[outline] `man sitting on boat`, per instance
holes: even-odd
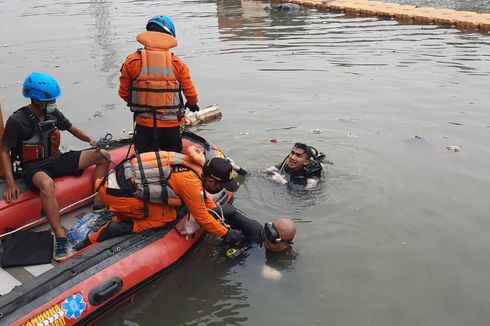
[[[317,185],[321,177],[323,167],[321,163],[325,156],[323,153],[319,153],[314,147],[301,143],[296,143],[293,147],[289,155],[284,159],[282,163],[273,166],[267,169],[266,173],[271,176],[272,180],[280,184],[287,184],[290,186],[304,186],[305,189],[312,189]]]
[[[240,240],[242,235],[241,231],[226,227],[212,216],[208,210],[216,207],[215,203],[206,196],[206,191],[212,194],[219,193],[223,188],[234,193],[239,187],[239,183],[235,180],[236,173],[229,161],[223,158],[215,157],[206,162],[203,154],[195,145],[184,149],[184,154],[173,152],[162,151],[142,153],[120,164],[103,179],[96,182],[100,198],[115,215],[115,218],[96,231],[88,234],[87,238],[76,245],[76,249],[79,250],[93,243],[129,233],[138,233],[151,228],[161,227],[177,218],[177,207],[185,205],[200,226],[213,235],[221,237],[227,242],[235,242]]]
[[[12,161],[20,161],[21,175],[27,186],[33,190],[39,190],[44,211],[55,235],[55,249],[52,257],[58,261],[68,256],[68,245],[65,232],[60,222],[59,206],[55,196],[55,184],[53,178],[68,175],[81,175],[84,169],[95,164],[94,179],[100,178],[107,174],[109,163],[109,154],[102,150],[94,149],[82,151],[72,151],[62,154],[59,149],[60,141],[60,131],[66,130],[79,139],[86,142],[95,148],[96,142],[91,136],[81,129],[73,125],[57,108],[56,99],[60,97],[61,91],[58,82],[52,77],[46,74],[38,72],[32,72],[25,80],[23,84],[23,96],[32,100],[30,104],[17,110],[11,115],[6,124],[2,141],[0,143],[0,158],[5,168],[5,177],[8,187],[4,194],[4,198],[8,202],[15,201],[20,194],[20,190],[14,178]],[[97,196],[94,201],[94,210],[104,209],[100,200]]]

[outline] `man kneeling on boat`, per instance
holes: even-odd
[[[161,227],[177,218],[177,207],[185,205],[198,223],[207,231],[213,235],[221,237],[227,242],[235,242],[240,240],[242,236],[241,231],[226,227],[212,216],[208,210],[216,207],[215,203],[205,195],[205,190],[213,195],[224,188],[229,191],[234,192],[239,189],[239,184],[235,179],[236,174],[227,159],[215,157],[206,162],[203,153],[196,147],[190,146],[181,153],[161,151],[142,153],[120,164],[103,179],[96,182],[100,198],[115,215],[115,218],[96,231],[88,234],[87,238],[76,245],[77,251],[93,243],[130,233],[138,233],[151,228]]]
[[[68,256],[68,245],[63,227],[60,222],[59,206],[55,196],[55,188],[54,177],[70,175],[77,176],[82,174],[84,169],[95,164],[94,178],[100,178],[107,174],[109,163],[109,154],[105,151],[96,149],[63,153],[59,152],[60,138],[60,130],[66,130],[79,139],[88,142],[95,148],[96,141],[84,131],[74,126],[57,108],[56,99],[62,94],[59,85],[54,78],[46,74],[38,72],[32,72],[25,80],[23,86],[23,95],[31,100],[30,104],[17,110],[11,115],[6,124],[2,141],[0,143],[0,158],[5,168],[5,177],[8,187],[4,194],[4,198],[8,202],[15,201],[20,194],[20,190],[14,178],[12,166],[12,161],[20,161],[21,175],[28,187],[34,190],[39,190],[44,211],[55,235],[55,249],[52,257],[58,261]],[[104,208],[97,196],[94,202],[94,211]]]

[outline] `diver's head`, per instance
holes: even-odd
[[[310,163],[310,159],[312,155],[311,151],[309,146],[303,143],[296,143],[290,153],[288,159],[288,164],[287,162],[288,167],[292,170],[299,170],[306,166]]]
[[[214,194],[220,191],[224,188],[229,191],[233,192],[237,191],[239,187],[239,183],[235,180],[236,173],[228,160],[221,158],[215,157],[205,163],[203,169],[203,181],[205,189],[207,192]]]
[[[296,233],[296,228],[295,224],[291,219],[285,218],[277,218],[271,223],[266,223],[263,230],[264,234],[265,246],[267,250],[274,251],[282,251],[290,247]]]

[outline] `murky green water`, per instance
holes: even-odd
[[[487,34],[469,33],[428,25],[410,25],[367,17],[357,18],[313,10],[292,14],[263,11],[265,3],[250,1],[43,1],[0,1],[0,94],[5,116],[26,103],[21,96],[20,82],[30,71],[38,69],[51,73],[62,83],[63,96],[59,104],[73,122],[99,136],[108,131],[118,136],[131,129],[131,115],[117,95],[119,68],[125,57],[138,47],[134,39],[151,15],[164,12],[175,20],[179,45],[176,51],[187,63],[200,93],[202,106],[219,102],[224,116],[221,121],[202,127],[200,131],[253,173],[237,194],[236,205],[263,223],[277,216],[293,216],[299,224],[294,253],[287,257],[268,257],[259,248],[237,264],[224,260],[213,239],[206,240],[175,271],[98,323],[102,325],[365,325],[490,325],[489,192],[490,80],[490,38]],[[332,162],[320,187],[309,193],[297,193],[272,185],[256,172],[280,161],[295,141],[304,141],[325,152]],[[447,1],[416,3],[490,12],[488,1]],[[282,272],[282,280],[272,282],[259,275],[264,263]],[[66,134],[63,139],[66,148],[83,146]],[[462,152],[450,153],[445,146],[463,146]],[[313,134],[310,129],[321,129],[321,134]]]

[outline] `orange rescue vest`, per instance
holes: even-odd
[[[175,77],[173,72],[172,57],[170,49],[177,45],[176,39],[167,34],[156,32],[142,32],[137,37],[137,41],[144,45],[143,49],[138,50],[141,56],[142,65],[140,73],[136,79],[132,82],[130,95],[128,103],[131,111],[142,117],[156,120],[171,121],[179,121],[183,118],[184,110],[183,99],[179,82]]]
[[[193,171],[200,177],[202,174],[202,167],[205,161],[204,155],[196,146],[191,146],[186,150],[186,154],[165,151],[149,152],[138,154],[118,165],[115,170],[111,171],[108,175],[106,181],[102,182],[101,186],[106,186],[106,193],[110,201],[110,196],[117,197],[135,198],[135,200],[141,200],[145,205],[144,211],[145,217],[148,216],[148,203],[153,203],[174,206],[178,206],[182,205],[182,200],[173,190],[168,184],[168,180],[173,172]]]

